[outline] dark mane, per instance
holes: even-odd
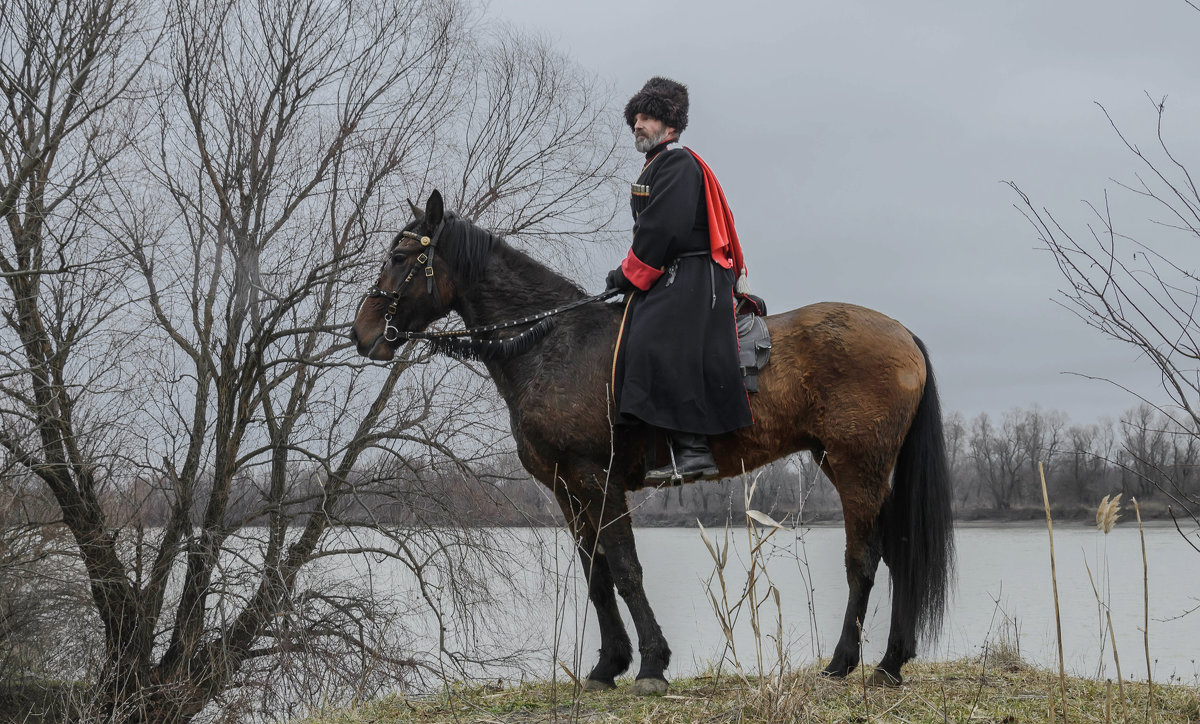
[[[457,272],[462,283],[472,287],[481,278],[488,259],[495,247],[499,245],[508,246],[503,238],[452,212],[447,212],[444,219],[446,237],[444,245],[440,245],[439,252]]]
[[[502,253],[507,265],[517,266],[523,283],[514,285],[502,293],[510,300],[529,295],[529,303],[549,307],[548,303],[585,297],[587,293],[577,284],[508,243],[503,237],[480,227],[471,221],[452,212],[445,214],[446,233],[445,243],[439,246],[439,252],[455,270],[464,288],[475,288],[482,279],[493,253]]]

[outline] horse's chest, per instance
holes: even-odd
[[[575,450],[586,444],[589,437],[589,427],[584,419],[585,415],[582,411],[574,409],[572,405],[556,406],[540,406],[515,412],[512,417],[514,436],[525,439],[540,447],[562,450]]]
[[[593,415],[569,402],[564,401],[559,405],[538,405],[512,411],[512,431],[521,457],[526,466],[535,476],[554,475],[554,470],[574,465],[581,459],[589,459],[608,455],[610,439],[608,427],[591,424]]]

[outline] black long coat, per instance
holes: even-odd
[[[734,302],[735,272],[712,261],[703,173],[689,150],[663,144],[647,153],[647,163],[630,193],[634,223],[632,247],[622,266],[627,275],[640,289],[630,299],[615,374],[618,423],[642,422],[669,430],[714,435],[751,425],[751,410],[739,367]]]

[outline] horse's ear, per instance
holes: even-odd
[[[444,212],[443,198],[439,191],[435,189],[430,196],[427,202],[424,219],[427,225],[433,228],[440,224],[443,220]]]
[[[406,199],[408,203],[413,214],[414,220],[420,221],[424,214],[423,210],[419,207],[410,199]]]

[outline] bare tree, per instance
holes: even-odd
[[[1064,413],[1053,411],[1045,412],[1035,406],[1030,410],[1016,410],[1007,415],[1005,421],[1005,432],[1012,436],[1014,444],[1020,448],[1023,456],[1029,466],[1029,474],[1025,481],[1035,490],[1043,473],[1051,480],[1064,442],[1064,430],[1067,419]]]
[[[1155,490],[1169,486],[1170,465],[1174,456],[1173,437],[1168,429],[1170,419],[1160,414],[1150,405],[1143,403],[1123,414],[1119,420],[1124,467],[1127,474],[1123,476],[1124,493],[1144,499],[1153,494]]]
[[[944,423],[944,428],[948,461],[952,476],[956,480],[962,477],[964,470],[968,429],[964,416],[961,412],[955,411],[946,416]]]
[[[490,225],[495,231],[533,242],[562,244],[565,240],[590,240],[608,231],[618,209],[614,183],[619,167],[620,116],[605,101],[613,92],[554,50],[544,38],[511,31],[483,35],[473,44],[475,71],[464,80],[465,112],[446,140],[449,170],[442,187],[452,190],[450,200],[464,216]]]
[[[1061,464],[1059,468],[1059,478],[1063,488],[1075,501],[1090,504],[1095,502],[1105,490],[1101,487],[1113,461],[1115,440],[1111,421],[1070,427],[1066,430],[1066,443],[1061,454]]]
[[[1027,492],[1028,448],[1020,444],[1014,430],[1019,419],[1019,411],[1013,410],[1006,414],[1000,430],[995,427],[986,413],[982,413],[973,421],[968,442],[968,451],[983,496],[989,498],[994,508],[1007,511],[1024,501]]]
[[[1200,276],[1187,260],[1200,235],[1200,193],[1186,161],[1175,153],[1168,139],[1166,101],[1149,99],[1158,123],[1151,143],[1143,146],[1126,133],[1101,106],[1120,143],[1130,152],[1136,166],[1132,181],[1114,181],[1115,193],[1088,205],[1093,221],[1081,232],[1072,232],[1049,210],[1038,206],[1013,183],[1020,199],[1019,206],[1054,259],[1066,283],[1061,292],[1061,303],[1102,334],[1132,347],[1161,377],[1161,390],[1134,390],[1118,381],[1114,381],[1170,419],[1176,428],[1195,430],[1200,419],[1200,329],[1196,315],[1200,305]],[[1172,501],[1200,530],[1200,497],[1182,492],[1186,487],[1170,484]],[[1167,481],[1152,476],[1145,484],[1163,491]],[[1146,216],[1151,220],[1144,226],[1137,222]]]
[[[96,669],[98,714],[115,721],[186,722],[214,700],[268,692],[267,707],[372,688],[429,670],[472,665],[470,609],[486,596],[487,569],[505,564],[480,529],[445,526],[453,509],[435,487],[449,475],[473,479],[476,464],[493,459],[503,430],[480,378],[410,348],[386,371],[358,362],[339,333],[378,260],[376,234],[402,225],[404,200],[442,163],[452,129],[472,128],[470,118],[531,119],[487,136],[474,157],[482,165],[492,153],[509,153],[485,173],[489,195],[464,185],[479,215],[533,232],[559,226],[584,239],[608,222],[586,200],[612,178],[611,143],[583,77],[542,46],[496,36],[508,83],[527,82],[529,63],[543,62],[546,84],[477,93],[469,63],[479,46],[468,41],[476,10],[455,0],[330,3],[314,0],[176,0],[149,5],[121,0],[27,0],[5,9],[3,22],[0,208],[10,234],[0,253],[4,325],[0,332],[0,446],[5,452],[4,481],[34,475],[49,492],[81,564],[104,645]],[[392,624],[419,611],[441,632],[430,659],[402,647],[406,633]],[[408,571],[411,597],[390,597],[374,585],[373,566],[380,562]],[[537,101],[507,114],[491,106]],[[317,671],[332,693],[310,685]]]
[[[125,136],[140,96],[138,77],[156,48],[153,24],[134,2],[55,3],[15,2],[8,5],[2,17],[0,84],[7,107],[0,118],[0,151],[5,165],[0,183],[0,213],[6,221],[7,241],[0,253],[4,325],[0,333],[0,444],[16,464],[11,474],[35,474],[52,494],[87,570],[94,604],[103,610],[104,641],[109,658],[119,659],[138,603],[125,577],[116,537],[105,524],[102,500],[117,457],[104,405],[81,393],[89,387],[112,399],[125,389],[115,362],[127,352],[128,335],[108,334],[107,323],[124,315],[133,300],[124,285],[130,270],[113,239],[94,233],[90,219],[104,213],[101,189],[128,145]]]

